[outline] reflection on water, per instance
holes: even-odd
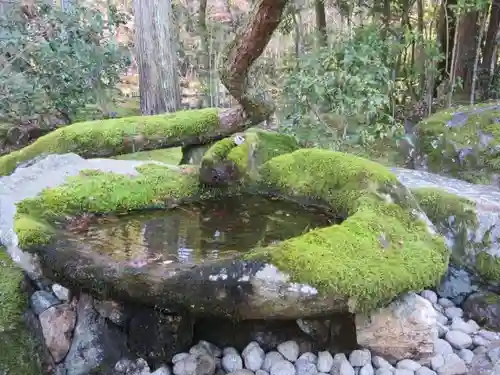
[[[333,217],[315,208],[301,206],[293,203],[252,196],[237,196],[220,200],[213,200],[195,204],[182,206],[171,210],[165,210],[129,215],[117,218],[102,218],[90,224],[87,231],[78,233],[64,231],[61,235],[66,241],[67,246],[74,246],[76,251],[95,252],[111,255],[114,260],[127,262],[130,266],[140,267],[153,262],[172,263],[197,263],[207,260],[230,256],[257,246],[264,246],[297,236],[311,229],[329,225],[335,221]]]

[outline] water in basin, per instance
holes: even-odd
[[[158,210],[116,217],[105,217],[89,219],[83,230],[65,229],[61,234],[61,239],[74,250],[85,252],[96,252],[133,267],[142,267],[148,264],[160,262],[164,264],[195,263],[229,257],[256,247],[269,245],[293,237],[298,236],[312,229],[330,225],[339,221],[333,214],[315,207],[304,206],[293,202],[254,196],[237,196],[216,200],[210,200],[182,206],[169,210]]]

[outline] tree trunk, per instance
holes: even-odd
[[[481,89],[486,92],[490,86],[492,78],[490,73],[494,70],[491,68],[494,62],[494,59],[496,47],[496,37],[499,31],[500,19],[500,0],[492,0],[488,27],[482,53],[482,59],[480,73],[479,71],[480,79]]]
[[[134,0],[134,9],[136,36],[137,59],[139,72],[139,85],[141,108],[141,112],[146,115],[157,114],[179,110],[181,102],[177,62],[172,26],[172,6],[170,0]]]
[[[210,56],[209,39],[210,37],[208,32],[206,23],[207,7],[207,0],[200,0],[200,3],[198,17],[198,30],[201,41],[200,45],[201,49],[200,64],[199,69],[200,75],[200,79],[207,89],[211,85],[210,78]],[[211,106],[211,96],[208,89],[202,95],[203,106],[207,107]]]
[[[253,97],[248,93],[247,77],[250,67],[263,52],[280,22],[288,0],[257,0],[253,4],[249,19],[246,26],[236,34],[235,38],[227,47],[222,57],[220,73],[221,81],[232,96],[237,100],[241,107],[233,108],[223,117],[230,121],[238,119],[244,122],[236,127],[244,129],[257,124],[268,119],[274,111],[274,106],[257,97]],[[222,118],[220,123],[224,123]]]
[[[325,5],[324,0],[315,0],[316,25],[319,35],[319,46],[326,46],[327,42],[326,18]]]
[[[438,75],[436,78],[434,85],[433,95],[436,99],[438,95],[438,88],[443,81],[447,81],[449,79],[451,63],[453,55],[454,37],[455,33],[456,19],[453,7],[457,4],[457,0],[445,0],[441,5],[438,25],[437,36],[440,46],[440,50],[444,57],[437,65],[437,71]]]
[[[466,13],[461,17],[459,25],[457,45],[459,49],[457,52],[455,64],[455,77],[461,79],[463,86],[463,93],[470,94],[470,92],[472,81],[472,75],[474,67],[474,62],[476,50],[476,46],[479,29],[478,24],[478,18],[479,12],[474,10]]]

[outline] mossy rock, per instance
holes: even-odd
[[[255,129],[251,129],[243,133],[237,133],[232,136],[217,142],[206,151],[201,162],[201,174],[213,177],[221,172],[224,173],[227,163],[231,163],[237,170],[238,178],[254,180],[257,178],[259,167],[266,162],[274,157],[284,154],[292,152],[299,149],[299,145],[295,138],[290,136],[270,131]],[[223,179],[224,176],[217,176]]]
[[[492,102],[471,106],[463,106],[438,112],[432,116],[419,123],[416,130],[417,134],[417,152],[426,158],[428,167],[431,171],[448,173],[455,177],[474,183],[497,183],[497,179],[500,174],[500,102]]]
[[[447,269],[449,253],[441,236],[437,235],[411,194],[386,167],[349,154],[316,149],[300,149],[274,157],[263,152],[265,162],[256,168],[255,178],[248,179],[235,190],[223,190],[200,187],[197,167],[191,166],[172,168],[156,165],[145,165],[138,168],[138,177],[90,171],[69,179],[64,185],[45,190],[35,198],[23,200],[17,206],[15,229],[22,249],[38,252],[42,266],[59,283],[88,288],[97,293],[112,291],[137,302],[162,306],[181,305],[196,312],[237,316],[243,319],[278,317],[294,318],[347,311],[360,312],[384,305],[405,292],[435,286]],[[167,208],[189,201],[223,196],[228,193],[273,194],[307,204],[319,205],[345,219],[341,224],[314,230],[271,246],[253,249],[228,261],[207,262],[195,267],[176,268],[174,273],[169,264],[158,264],[137,275],[118,270],[100,255],[73,254],[67,247],[61,252],[54,246],[57,230],[52,224],[68,216],[76,216],[88,213],[121,213],[150,208]],[[241,151],[232,146],[226,157],[234,150],[233,161],[247,171]],[[220,289],[225,288],[242,288],[243,294],[236,298]],[[212,281],[223,274],[224,282],[220,285]],[[257,137],[275,137],[265,133],[255,133]],[[217,155],[217,160],[225,161],[222,153]]]
[[[22,321],[22,314],[28,306],[27,302],[28,298],[21,290],[21,283],[23,279],[23,272],[16,266],[15,266],[8,255],[2,247],[0,247],[0,373],[6,372],[9,375],[40,375],[42,372],[39,357],[37,351],[37,344],[24,325]]]
[[[19,150],[4,156],[0,157],[0,175],[8,175],[20,164],[41,155],[48,154],[60,154],[72,152],[86,158],[115,156],[143,150],[148,150],[166,147],[180,146],[185,142],[192,141],[207,134],[217,133],[219,126],[218,109],[210,108],[201,110],[183,111],[162,115],[129,117],[76,123],[56,130],[38,139],[33,143]]]
[[[459,266],[463,266],[479,275],[486,283],[500,284],[500,258],[491,255],[498,246],[494,243],[499,242],[491,228],[481,228],[481,225],[476,202],[456,195],[437,188],[418,188],[412,190],[420,206],[439,231],[447,240],[448,245],[452,250],[452,261]],[[490,216],[486,212],[483,216]]]
[[[347,219],[342,224],[316,230],[273,246],[256,250],[248,256],[253,259],[263,259],[290,273],[295,280],[313,285],[327,293],[336,293],[343,296],[353,311],[364,310],[383,305],[402,293],[437,284],[448,267],[448,252],[441,237],[434,235],[424,219],[416,214],[416,204],[411,195],[384,166],[368,160],[342,153],[316,149],[301,149],[294,152],[273,158],[259,169],[260,182],[266,191],[273,191],[295,199],[320,200]]]

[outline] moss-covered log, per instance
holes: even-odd
[[[169,114],[150,116],[141,116],[77,123],[61,128],[38,139],[30,145],[20,150],[11,153],[0,158],[0,175],[10,174],[19,164],[38,156],[51,153],[64,153],[73,152],[85,158],[108,157],[142,151],[181,146],[189,144],[205,144],[226,137],[245,128],[242,111],[237,109],[221,110],[213,108],[199,110],[181,111]]]

